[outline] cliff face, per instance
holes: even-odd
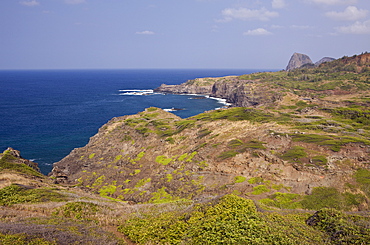
[[[289,62],[286,68],[286,71],[290,71],[295,69],[298,68],[302,67],[303,65],[312,64],[313,66],[313,63],[309,56],[305,55],[306,54],[294,53],[289,61]]]
[[[237,77],[226,77],[216,80],[208,81],[206,85],[203,84],[204,80],[198,78],[197,85],[193,80],[179,85],[166,85],[164,84],[154,90],[156,92],[179,94],[196,94],[205,95],[218,98],[226,99],[227,102],[235,106],[244,107],[256,106],[269,104],[281,99],[281,94],[277,92],[273,92],[262,86],[257,86],[256,81],[248,80],[243,80]]]

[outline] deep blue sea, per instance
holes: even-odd
[[[98,129],[109,120],[114,117],[138,113],[146,108],[153,106],[164,109],[175,108],[184,109],[173,113],[183,118],[189,117],[211,109],[223,107],[218,101],[213,99],[191,99],[195,96],[185,95],[167,95],[151,93],[144,95],[130,95],[125,91],[119,90],[144,90],[159,87],[162,83],[171,84],[179,84],[191,79],[202,77],[216,77],[230,75],[240,75],[263,70],[230,70],[196,69],[192,70],[184,69],[174,69],[166,70],[156,69],[154,70],[18,70],[0,71],[0,152],[4,151],[8,146],[20,151],[23,157],[37,162],[42,172],[47,175],[51,170],[53,163],[58,161],[67,155],[72,149],[86,145],[90,137],[97,133]]]

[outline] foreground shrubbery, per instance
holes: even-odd
[[[21,203],[35,203],[39,202],[58,201],[65,201],[66,197],[59,193],[49,188],[30,189],[19,185],[13,184],[4,188],[0,189],[0,205],[5,206]]]
[[[131,240],[140,244],[152,243],[157,244],[368,244],[370,236],[370,219],[358,216],[350,216],[331,209],[324,209],[313,216],[309,213],[294,213],[282,215],[275,212],[259,213],[252,200],[246,199],[233,195],[226,195],[218,200],[211,202],[187,207],[185,212],[183,207],[173,211],[154,210],[150,212],[138,214],[130,219],[117,229],[128,236]]]

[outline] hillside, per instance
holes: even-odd
[[[155,91],[171,93],[200,94],[226,99],[234,107],[206,112],[185,120],[153,106],[138,114],[114,118],[100,128],[85,147],[75,149],[59,162],[55,163],[50,178],[38,174],[36,167],[30,168],[32,172],[17,172],[9,162],[15,161],[25,167],[28,162],[9,149],[1,155],[2,173],[15,174],[12,178],[2,178],[0,194],[3,198],[2,218],[0,230],[0,239],[12,239],[1,234],[21,233],[10,225],[14,222],[21,226],[29,224],[25,218],[36,216],[49,226],[55,219],[63,223],[62,231],[76,239],[83,229],[93,229],[93,234],[104,234],[104,242],[111,244],[125,243],[142,244],[365,244],[369,241],[370,162],[370,53],[323,63],[317,67],[296,69],[290,71],[268,72],[218,78],[201,78],[189,81],[181,85],[163,85]],[[11,199],[9,187],[22,194],[24,186],[32,186],[33,191],[48,188],[49,192],[60,196],[43,200],[38,199],[36,194],[30,198]],[[68,221],[76,232],[66,229]],[[94,244],[94,241],[85,240],[81,244]],[[44,242],[54,242],[49,236]],[[62,239],[56,239],[57,244],[61,244]],[[14,213],[18,210],[22,210],[19,215]],[[28,180],[20,183],[22,177]],[[42,206],[48,209],[40,212]],[[32,231],[26,235],[39,233]],[[16,186],[9,183],[21,184]]]

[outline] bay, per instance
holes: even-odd
[[[51,171],[53,163],[59,161],[75,148],[86,145],[90,137],[97,133],[98,129],[113,117],[134,114],[152,106],[164,109],[177,108],[183,109],[172,113],[184,118],[223,106],[215,99],[195,99],[190,95],[167,95],[151,93],[146,95],[127,95],[125,90],[145,90],[157,88],[163,83],[168,84],[179,84],[191,79],[203,77],[215,77],[246,74],[263,70],[203,69],[169,69],[137,70],[0,70],[0,150],[4,151],[8,146],[20,151],[23,158],[32,160],[38,163],[42,173],[47,174]]]

